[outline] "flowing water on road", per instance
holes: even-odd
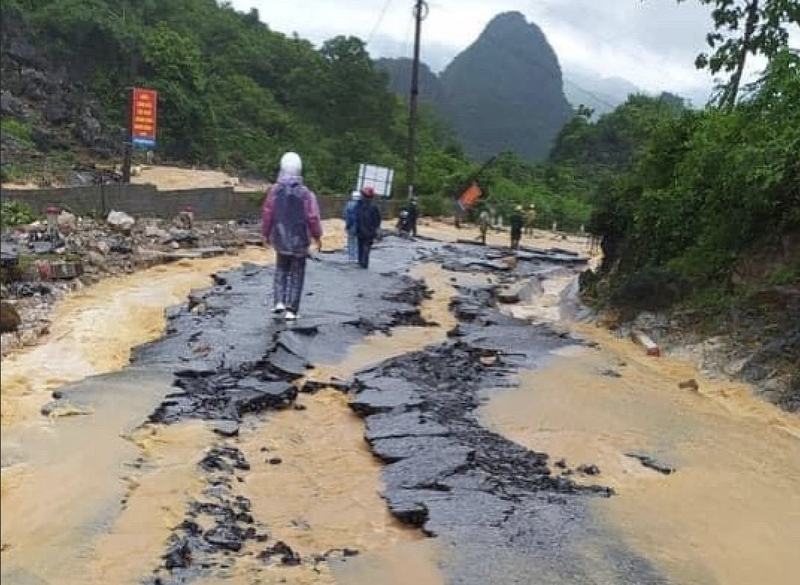
[[[483,410],[484,423],[524,446],[551,454],[551,464],[564,457],[569,468],[592,463],[600,468],[600,476],[574,476],[589,483],[608,484],[618,492],[614,498],[593,501],[595,518],[619,533],[634,548],[679,584],[751,585],[755,583],[791,585],[797,582],[797,553],[800,548],[800,419],[754,397],[748,387],[725,381],[704,379],[689,364],[665,357],[648,357],[640,347],[593,327],[575,325],[582,334],[600,344],[595,348],[574,346],[566,349],[545,368],[521,376],[521,387],[497,394]],[[644,466],[627,453],[646,454],[676,471],[668,476]],[[679,383],[694,378],[699,390],[679,388]]]
[[[141,454],[147,462],[150,454],[137,448],[134,431],[168,389],[172,380],[158,375],[137,374],[113,382],[100,375],[121,370],[129,361],[131,347],[159,338],[165,330],[164,308],[184,302],[191,289],[209,287],[212,273],[240,265],[246,261],[265,261],[265,250],[250,247],[237,255],[181,262],[155,267],[135,274],[107,280],[64,299],[53,311],[51,334],[37,346],[2,360],[2,551],[4,572],[15,568],[55,582],[86,582],[87,577],[82,571],[91,555],[93,532],[102,533],[107,527],[106,508],[137,489],[140,469],[130,466]],[[172,502],[161,493],[137,499],[160,511],[183,508],[181,486],[191,484],[196,472],[188,464],[182,475],[175,471],[187,459],[185,454],[207,443],[199,429],[195,432],[177,428],[158,430],[172,447],[149,462],[154,465],[163,464],[169,471],[158,485],[175,496]],[[142,565],[150,556],[157,562],[170,521],[160,518],[148,529],[136,525],[121,548],[115,570],[124,570],[125,563]],[[38,413],[53,389],[94,376],[88,385],[93,402],[44,418]],[[149,556],[124,558],[136,540],[141,547],[152,549]],[[116,403],[108,404],[102,399],[113,387]],[[95,582],[123,582],[106,575]]]
[[[173,425],[140,425],[172,384],[170,376],[132,374],[128,380],[114,382],[114,395],[125,398],[110,405],[103,401],[104,390],[112,390],[109,381],[98,375],[119,370],[129,362],[130,347],[161,337],[165,328],[164,308],[184,302],[189,290],[209,285],[209,274],[248,261],[265,261],[266,253],[256,248],[236,257],[163,266],[118,279],[105,281],[62,302],[53,316],[53,333],[42,344],[3,362],[3,410],[2,531],[4,575],[15,582],[80,583],[140,583],[144,567],[158,567],[169,531],[183,520],[188,499],[200,499],[204,481],[196,466],[209,445],[220,442],[205,422],[184,422]],[[421,585],[442,583],[435,566],[436,546],[391,517],[381,497],[380,464],[366,448],[361,420],[349,410],[345,396],[330,389],[297,399],[304,409],[273,413],[248,421],[235,444],[254,465],[239,493],[251,499],[255,516],[266,522],[274,539],[288,541],[301,555],[322,554],[331,549],[354,548],[361,554],[334,568],[337,582],[359,585],[401,578],[402,583],[410,575]],[[375,334],[354,348],[346,362],[311,373],[317,380],[333,373],[347,378],[364,365],[441,341],[453,321],[446,307],[452,293],[441,270],[428,266],[413,270],[411,275],[426,278],[437,293],[422,306],[423,317],[439,324],[431,327],[400,327],[390,336]],[[230,583],[276,582],[331,583],[335,580],[327,565],[267,568],[253,557],[253,563],[239,562],[227,577]],[[42,418],[37,412],[53,389],[90,377],[86,405],[78,405],[68,418]],[[272,466],[264,460],[279,456],[282,464]],[[126,502],[121,513],[111,513],[120,500]]]
[[[168,266],[101,283],[59,304],[50,336],[42,345],[2,361],[2,536],[4,576],[21,576],[8,582],[68,584],[77,583],[137,583],[147,576],[143,568],[158,567],[169,531],[184,518],[187,500],[199,498],[205,482],[196,465],[209,445],[230,440],[252,463],[236,490],[252,501],[254,515],[268,525],[273,540],[284,540],[304,557],[347,546],[361,552],[344,563],[283,567],[239,560],[226,576],[226,583],[443,584],[436,563],[443,553],[435,542],[393,520],[381,498],[381,465],[365,447],[362,422],[348,409],[345,396],[330,389],[298,397],[301,408],[249,418],[236,439],[219,439],[204,422],[139,426],[173,382],[169,376],[139,371],[113,383],[114,404],[102,398],[110,383],[101,376],[89,382],[90,407],[77,406],[73,418],[43,418],[37,412],[53,388],[126,366],[130,347],[159,337],[164,331],[163,308],[183,302],[190,289],[209,285],[208,274],[247,261],[265,262],[264,250],[250,250],[235,258],[220,258]],[[521,376],[521,387],[496,393],[481,413],[486,424],[512,439],[574,467],[596,463],[601,473],[584,479],[613,486],[617,496],[592,502],[595,517],[680,583],[738,585],[795,583],[800,536],[800,421],[752,397],[747,387],[701,378],[689,365],[666,358],[647,358],[636,345],[589,326],[572,325],[599,347],[568,347],[539,370]],[[452,274],[425,263],[411,269],[411,276],[424,279],[434,295],[423,303],[422,316],[437,326],[396,328],[390,336],[378,332],[352,348],[343,363],[318,365],[307,377],[319,381],[350,377],[359,369],[442,340],[455,323],[448,309],[454,283],[486,282],[487,275]],[[514,307],[515,315],[539,321],[557,321],[559,292],[570,279],[549,282],[528,307]],[[625,453],[642,452],[677,470],[668,476],[656,473]],[[698,392],[677,388],[689,377],[698,380]]]

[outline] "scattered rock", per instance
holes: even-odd
[[[302,562],[300,557],[292,548],[282,541],[277,541],[274,545],[263,550],[257,557],[261,560],[267,562],[271,561],[273,557],[279,557],[279,562],[284,565],[289,566],[297,566]]]
[[[40,411],[44,416],[53,417],[62,417],[88,415],[92,414],[94,410],[91,406],[85,405],[75,404],[66,400],[55,400],[43,405]]]
[[[224,437],[233,437],[239,435],[240,426],[238,422],[234,421],[219,421],[214,424],[213,428],[213,432]]]
[[[135,223],[135,219],[126,213],[119,211],[112,211],[108,215],[106,219],[107,223],[125,233],[130,233]]]
[[[3,333],[10,332],[14,332],[18,330],[22,322],[20,315],[14,306],[7,302],[3,301],[0,304],[0,329]]]
[[[672,467],[660,463],[647,454],[634,452],[631,452],[624,454],[628,457],[634,458],[638,460],[646,467],[665,475],[671,474],[676,470]]]

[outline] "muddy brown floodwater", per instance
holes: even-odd
[[[752,397],[748,387],[703,378],[690,365],[667,358],[649,358],[631,343],[592,327],[571,323],[565,325],[597,343],[596,347],[573,346],[559,352],[538,370],[522,375],[520,387],[495,392],[480,413],[484,424],[523,445],[551,454],[551,464],[563,457],[571,469],[582,463],[598,465],[601,474],[583,479],[613,487],[617,496],[591,500],[594,518],[680,584],[793,585],[797,580],[797,552],[800,548],[800,420]],[[196,465],[209,445],[221,442],[206,422],[192,421],[169,425],[141,424],[173,380],[156,372],[139,372],[118,383],[132,390],[112,406],[97,400],[97,412],[77,407],[70,418],[41,417],[38,410],[55,387],[92,376],[99,394],[107,382],[100,374],[121,369],[128,363],[130,347],[159,337],[164,332],[164,307],[184,302],[188,290],[209,285],[209,274],[250,260],[261,264],[270,258],[261,248],[230,257],[175,264],[104,282],[61,303],[54,316],[52,334],[39,346],[2,361],[2,555],[4,576],[27,575],[18,583],[141,583],[144,567],[158,567],[168,533],[185,518],[186,501],[201,499],[204,481]],[[354,548],[361,553],[345,562],[283,567],[239,560],[229,572],[199,583],[275,583],[369,585],[444,585],[437,563],[448,553],[432,540],[394,520],[381,497],[381,465],[364,444],[364,422],[349,410],[345,396],[330,389],[298,396],[298,408],[247,418],[235,443],[249,461],[258,462],[238,487],[276,540],[285,540],[304,558],[333,549]],[[351,348],[343,362],[318,364],[307,378],[319,381],[350,377],[360,369],[443,340],[456,322],[448,308],[456,284],[486,283],[487,274],[450,273],[431,263],[411,268],[410,275],[424,280],[433,293],[420,308],[430,327],[396,327],[390,335],[375,333]],[[535,321],[559,322],[560,292],[571,280],[562,274],[547,282],[530,305],[509,308],[515,315]],[[675,472],[664,476],[627,454],[645,454]],[[123,513],[107,517],[105,506],[124,499]],[[677,384],[691,377],[698,381],[698,392],[678,388]],[[84,530],[88,517],[96,530]]]
[[[182,511],[183,499],[179,499],[183,476],[177,472],[183,462],[197,459],[187,455],[198,442],[186,437],[187,429],[160,429],[162,436],[181,436],[169,443],[174,449],[143,455],[168,470],[160,484],[160,493],[149,494],[139,486],[136,470],[128,466],[140,454],[134,430],[146,415],[154,395],[169,387],[170,380],[146,375],[121,384],[125,399],[94,417],[92,407],[61,411],[44,418],[38,413],[53,389],[97,375],[94,385],[103,388],[102,374],[117,371],[128,365],[131,347],[161,337],[165,328],[164,308],[184,302],[191,289],[209,286],[211,273],[240,265],[246,261],[263,261],[269,257],[262,248],[247,248],[237,255],[175,263],[104,281],[67,298],[55,308],[50,335],[37,346],[2,360],[2,555],[4,569],[15,567],[52,582],[118,582],[111,573],[94,581],[85,571],[91,535],[76,532],[83,520],[97,516],[98,526],[103,524],[103,510],[96,509],[99,503],[121,491],[121,496],[139,489],[140,497],[134,500],[159,510],[159,517],[150,528],[140,522],[129,530],[115,557],[114,570],[123,571],[126,565],[141,567],[142,559],[131,558],[130,550],[146,550],[157,560],[172,517],[170,506]],[[176,502],[161,497],[174,492]]]
[[[163,266],[119,279],[105,281],[62,302],[54,316],[53,334],[39,346],[3,362],[3,411],[2,528],[4,573],[25,582],[41,579],[54,584],[89,583],[139,583],[144,576],[141,567],[158,566],[168,534],[183,519],[187,499],[201,499],[203,481],[195,464],[216,439],[207,423],[195,420],[168,426],[141,424],[153,407],[153,397],[166,392],[172,379],[156,375],[135,379],[125,402],[97,411],[82,408],[58,413],[59,419],[40,417],[39,410],[54,388],[125,367],[132,347],[160,337],[165,329],[164,308],[183,302],[190,290],[208,285],[209,274],[249,261],[262,262],[270,257],[261,248],[234,257]],[[240,562],[226,578],[226,583],[345,583],[354,585],[406,583],[409,577],[421,585],[441,585],[442,581],[435,565],[436,545],[392,517],[381,497],[380,463],[369,451],[363,438],[363,423],[348,407],[344,394],[326,390],[297,398],[303,409],[271,413],[244,424],[236,446],[252,461],[280,457],[282,463],[251,474],[241,493],[252,500],[254,514],[266,520],[275,539],[290,541],[301,555],[354,547],[360,553],[346,564],[265,568],[263,562]],[[443,271],[431,265],[413,269],[412,276],[425,278],[435,293],[422,307],[424,317],[438,326],[397,328],[392,335],[370,335],[335,367],[323,365],[309,377],[349,376],[363,366],[442,340],[453,321],[447,307],[452,293]],[[125,499],[124,511],[112,520],[103,520],[102,502],[117,498]],[[87,533],[80,527],[97,515],[97,533]]]
[[[520,444],[550,454],[552,462],[565,458],[569,467],[592,463],[600,468],[600,476],[587,476],[583,479],[612,486],[618,494],[613,498],[592,500],[594,515],[677,583],[701,585],[795,585],[798,581],[798,552],[800,548],[800,419],[754,397],[748,387],[732,382],[702,378],[689,364],[666,357],[647,357],[637,345],[590,326],[573,325],[581,333],[600,344],[595,348],[575,346],[562,351],[548,366],[522,376],[520,387],[497,394],[483,409],[483,423]],[[628,454],[645,454],[676,471],[667,475],[646,467]],[[679,388],[678,383],[694,377],[699,391]]]

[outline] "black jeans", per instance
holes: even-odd
[[[358,237],[358,259],[359,265],[363,268],[368,268],[369,262],[369,258],[374,239]]]

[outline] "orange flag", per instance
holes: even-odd
[[[478,200],[482,194],[481,188],[474,181],[460,196],[458,200],[458,205],[462,212],[471,208]]]

